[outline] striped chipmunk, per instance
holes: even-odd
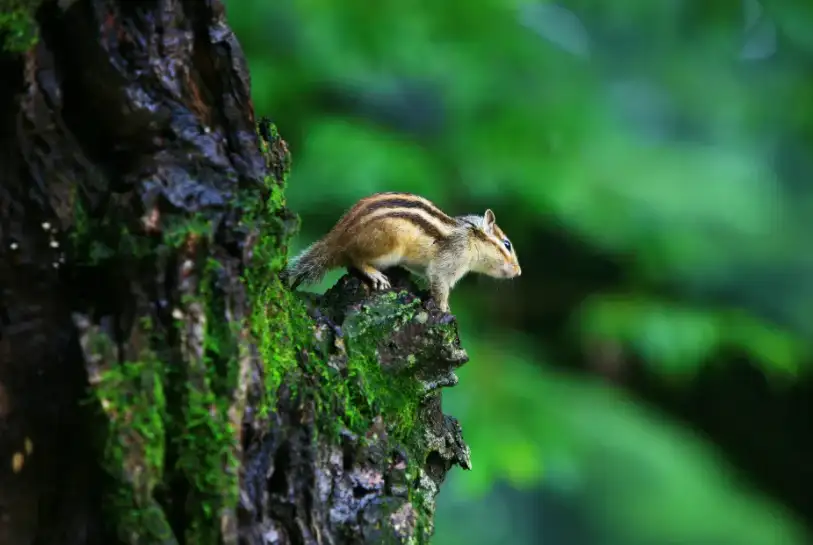
[[[284,274],[293,289],[303,283],[308,284],[320,281],[326,272],[339,267],[354,268],[367,278],[374,290],[388,289],[391,285],[382,271],[397,265],[428,279],[432,296],[441,311],[449,312],[449,292],[466,273],[472,272],[503,279],[521,276],[521,270],[516,253],[509,240],[495,222],[495,214],[489,209],[482,215],[449,216],[425,198],[409,193],[385,192],[363,198],[347,211],[327,234],[291,260]]]

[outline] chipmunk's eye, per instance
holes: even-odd
[[[511,249],[511,244],[510,242],[507,238],[503,240],[504,245],[509,252]]]

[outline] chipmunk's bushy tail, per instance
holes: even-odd
[[[289,262],[283,274],[291,289],[295,289],[301,284],[313,284],[319,282],[333,265],[329,249],[325,240],[320,240],[310,246],[303,251]]]

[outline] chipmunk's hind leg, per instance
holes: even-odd
[[[385,290],[391,287],[390,281],[382,271],[392,266],[397,265],[400,260],[400,253],[398,249],[398,238],[393,230],[386,225],[384,221],[373,221],[367,226],[363,237],[354,237],[355,243],[347,249],[347,259],[351,267],[357,270],[374,290]],[[358,241],[363,240],[363,244]]]
[[[368,264],[354,264],[351,268],[354,270],[369,283],[374,290],[385,290],[391,287],[388,279],[382,272]]]

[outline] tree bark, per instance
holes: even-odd
[[[17,39],[0,54],[0,154],[0,294],[0,544],[345,544],[426,542],[432,532],[433,502],[445,475],[454,464],[471,467],[458,422],[442,414],[440,388],[457,383],[453,370],[467,361],[453,317],[440,311],[403,271],[393,271],[393,290],[375,293],[349,275],[323,296],[292,294],[278,280],[298,218],[285,206],[284,190],[290,159],[285,143],[268,122],[255,123],[245,58],[225,19],[223,3],[215,0],[48,0],[33,2],[1,0],[0,8],[36,31],[36,44]],[[0,35],[12,28],[0,21]]]

